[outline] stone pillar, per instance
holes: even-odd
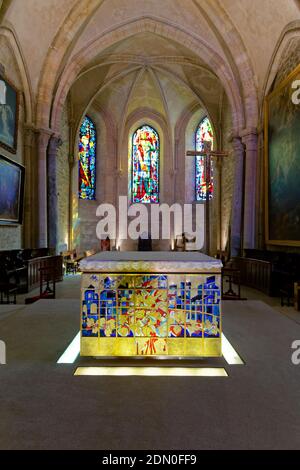
[[[257,162],[258,142],[258,138],[256,130],[250,130],[252,131],[243,133],[242,140],[245,145],[246,154],[245,161],[245,180],[244,213],[243,249],[251,248],[255,248],[255,232],[256,210],[256,190]]]
[[[35,248],[38,244],[38,234],[37,219],[36,215],[38,210],[36,185],[37,177],[37,172],[35,155],[36,147],[36,131],[32,126],[24,125],[24,163],[26,171],[25,176],[25,190],[24,213],[23,248]]]
[[[47,184],[48,192],[47,190],[48,208],[48,247],[54,249],[57,253],[58,241],[58,199],[57,176],[57,152],[59,147],[62,143],[61,137],[53,135],[50,139],[48,147],[47,174]]]
[[[242,222],[243,211],[244,193],[244,145],[239,137],[234,137],[232,140],[232,145],[234,153],[235,166],[234,185],[233,198],[232,205],[231,228],[231,256],[237,256],[241,255],[242,243],[243,223]]]
[[[38,134],[38,167],[37,171],[38,191],[38,248],[48,247],[47,220],[47,153],[47,149],[51,133],[49,130],[41,129]]]
[[[75,160],[74,156],[75,155],[70,153],[69,156],[69,210],[68,231],[68,249],[71,250],[74,248],[73,245],[73,240],[72,236],[73,230],[73,217],[74,209],[75,209],[73,205],[73,183],[74,173],[73,175],[75,165],[77,160]],[[78,190],[76,196],[77,196],[76,200],[78,200]]]
[[[213,162],[214,176],[214,180],[217,184],[215,182],[214,191],[214,200],[212,201],[215,205],[215,209],[217,222],[217,233],[215,233],[215,230],[211,230],[210,237],[210,243],[212,248],[212,252],[216,249],[220,251],[220,256],[222,256],[222,252],[224,248],[222,242],[222,229],[223,225],[222,208],[222,197],[223,193],[222,182],[222,171],[223,161],[222,157],[216,157]],[[213,221],[213,213],[211,219]],[[213,208],[212,204],[211,206],[212,210]],[[214,239],[215,241],[215,247],[214,244]]]

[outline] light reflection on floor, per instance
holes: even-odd
[[[227,377],[228,375],[224,368],[210,367],[201,367],[199,368],[191,367],[123,367],[78,367],[76,370],[74,375],[79,376],[152,376],[168,376],[185,377],[189,376],[196,377]]]
[[[244,364],[243,360],[240,357],[236,351],[223,333],[222,334],[222,354],[224,358],[229,365],[233,365]]]

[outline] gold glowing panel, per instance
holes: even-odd
[[[83,356],[106,357],[114,356],[118,357],[143,356],[173,356],[177,357],[181,356],[194,357],[220,357],[222,354],[222,349],[221,340],[212,338],[208,339],[182,338],[173,338],[161,339],[153,345],[151,345],[151,338],[142,339],[128,338],[81,338],[80,355]],[[155,352],[153,349],[155,346]]]
[[[176,377],[228,377],[227,371],[223,368],[190,368],[168,367],[78,367],[73,375],[78,376],[148,376],[155,377],[159,376],[164,377],[164,376],[169,377],[175,376]]]
[[[159,274],[155,273],[135,274],[121,274],[83,273],[82,280],[81,334],[80,356],[161,356],[221,356],[221,308],[220,275],[204,273],[194,274]]]

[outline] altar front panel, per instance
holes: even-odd
[[[221,276],[219,272],[191,273],[139,273],[83,272],[82,277],[81,323],[81,356],[181,356],[196,357],[221,355]]]

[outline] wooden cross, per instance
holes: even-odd
[[[222,158],[228,156],[228,152],[221,151],[215,150],[216,151],[211,150],[212,143],[209,141],[203,141],[203,150],[199,151],[195,150],[191,151],[187,151],[186,156],[201,156],[205,158],[204,167],[206,186],[205,214],[205,222],[206,244],[206,251],[208,255],[210,251],[210,229],[209,224],[210,224],[209,201],[209,189],[211,176],[211,157],[216,157],[219,168],[220,173],[219,184],[219,190],[220,218],[219,222],[220,234],[220,256],[222,255],[221,251],[222,251],[221,239],[222,231],[222,217],[221,210],[222,206],[221,201],[221,180],[221,164]]]

